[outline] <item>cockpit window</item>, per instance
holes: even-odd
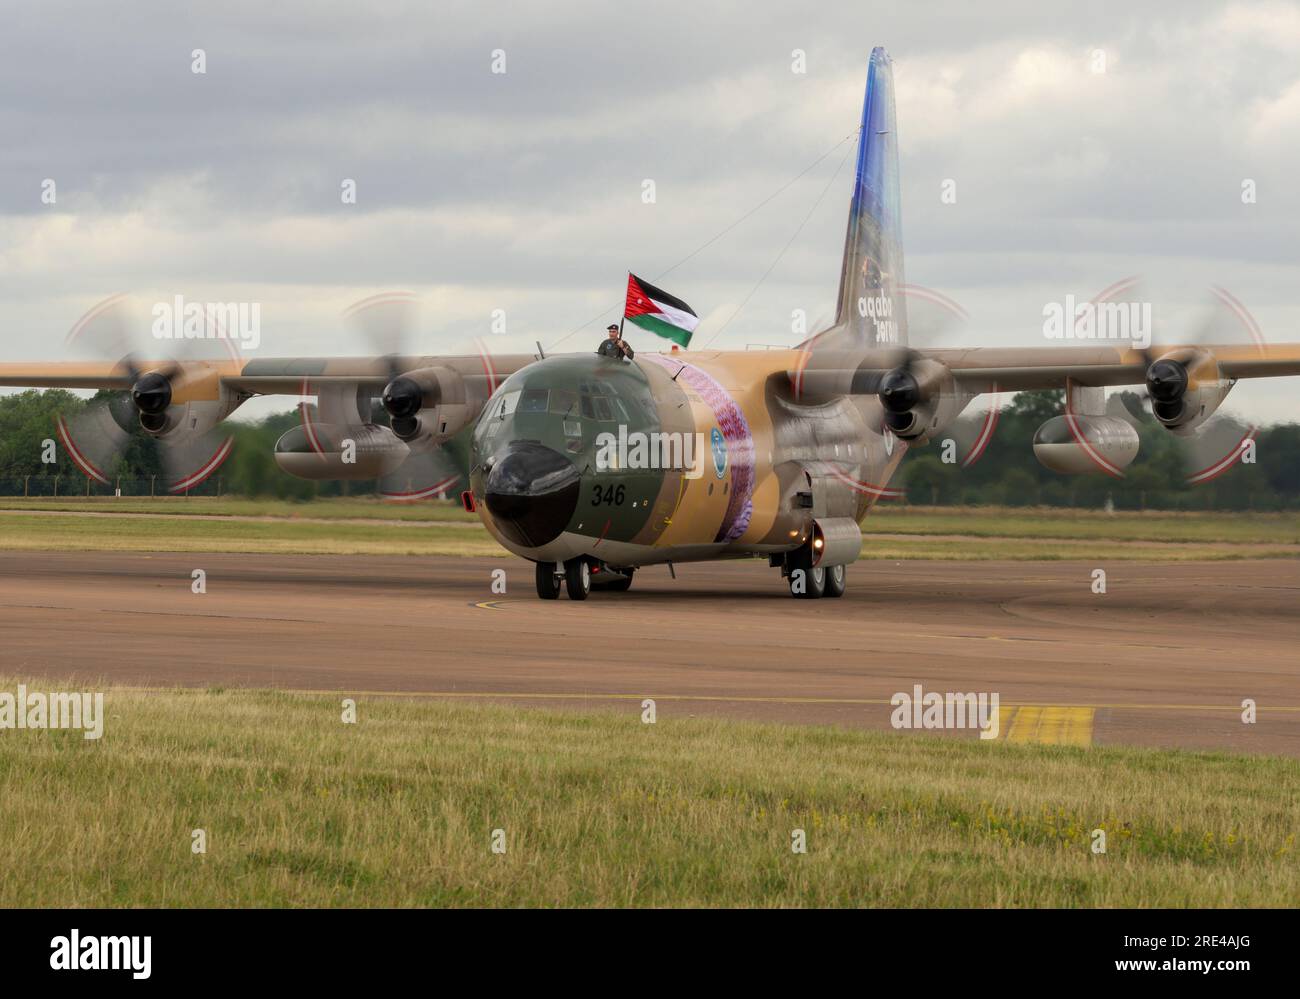
[[[564,416],[572,415],[578,408],[578,396],[576,392],[566,389],[555,389],[550,391],[550,401],[549,412]]]
[[[519,401],[518,409],[519,413],[543,413],[547,411],[549,393],[548,389],[525,389]]]
[[[514,412],[518,404],[521,393],[518,389],[514,391],[505,393],[492,411],[492,415],[499,419],[503,419]]]
[[[615,419],[614,411],[609,397],[598,395],[590,395],[585,393],[580,396],[580,412],[583,417],[600,421],[609,422]]]

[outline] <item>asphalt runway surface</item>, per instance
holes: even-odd
[[[777,572],[760,561],[680,565],[675,581],[663,567],[641,571],[629,593],[594,593],[586,603],[536,598],[531,564],[519,560],[397,557],[0,552],[0,620],[5,650],[0,675],[137,684],[330,690],[357,697],[406,694],[641,713],[642,698],[655,698],[659,723],[683,716],[711,715],[891,730],[891,697],[898,692],[998,693],[1001,737],[1010,741],[1219,749],[1300,757],[1300,560],[1183,563],[973,562],[863,562],[850,567],[848,592],[841,600],[795,601]],[[1093,593],[1093,569],[1106,569],[1106,594]],[[506,594],[492,592],[493,570],[506,570]],[[194,569],[206,572],[206,594],[191,592]],[[1257,705],[1255,723],[1242,721],[1247,699]]]

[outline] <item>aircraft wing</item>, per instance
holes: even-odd
[[[33,363],[0,364],[0,386],[20,387],[83,389],[129,389],[133,383],[122,364],[88,362],[31,362]]]
[[[133,359],[138,371],[172,368],[195,368],[217,376],[224,387],[249,394],[313,395],[323,386],[334,384],[365,384],[382,387],[398,372],[428,367],[447,367],[466,377],[482,377],[492,392],[506,377],[537,359],[532,355],[483,355],[396,357],[311,357],[212,362]],[[11,387],[129,390],[134,383],[123,362],[66,361],[0,364],[0,386]]]
[[[238,373],[224,376],[222,381],[233,389],[255,394],[277,394],[306,395],[314,394],[313,386],[342,383],[365,384],[382,387],[398,373],[433,367],[448,368],[467,378],[484,378],[490,395],[505,378],[537,359],[536,355],[526,354],[495,355],[486,352],[476,355],[436,356],[289,358],[252,359],[245,362]]]
[[[982,348],[919,350],[915,354],[943,363],[967,389],[995,383],[1001,391],[1021,391],[1064,387],[1067,379],[1080,386],[1114,386],[1143,384],[1150,364],[1161,356],[1182,350],[1192,350],[1211,355],[1218,363],[1223,376],[1232,379],[1300,375],[1300,344],[1281,344],[1270,346],[1226,346],[1202,345],[1183,347],[1161,345],[1145,351],[1107,346],[1015,348]]]
[[[1151,362],[1164,354],[1185,349],[1212,354],[1224,377],[1233,379],[1300,375],[1300,343],[1262,346],[1161,346],[1147,351],[1109,346],[1055,347],[988,347],[931,349],[881,348],[854,351],[826,350],[794,352],[799,362],[787,371],[792,379],[805,385],[832,384],[837,392],[874,392],[880,374],[911,359],[924,358],[944,364],[967,390],[977,392],[996,383],[999,392],[1062,388],[1068,380],[1079,386],[1142,385]],[[249,394],[314,395],[323,386],[349,384],[383,386],[398,372],[431,367],[447,367],[468,378],[483,378],[490,394],[506,377],[538,359],[532,354],[384,357],[257,358],[240,362],[180,362],[180,366],[199,365],[216,375],[226,388]],[[121,363],[71,362],[0,363],[0,386],[128,390],[133,382]],[[138,370],[169,367],[174,361],[137,361]]]
[[[1213,356],[1223,377],[1233,379],[1300,375],[1300,344],[1250,345],[1158,345],[1146,350],[1104,345],[1053,347],[989,347],[922,349],[902,347],[877,347],[856,349],[816,348],[812,341],[787,355],[786,373],[798,395],[875,394],[886,371],[925,360],[938,362],[948,369],[965,391],[976,394],[995,390],[1003,392],[1065,388],[1067,380],[1076,386],[1116,386],[1144,384],[1150,364],[1166,354],[1190,351]]]

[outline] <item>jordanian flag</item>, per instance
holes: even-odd
[[[699,321],[694,311],[683,301],[629,273],[625,313],[625,319],[640,327],[686,347]]]

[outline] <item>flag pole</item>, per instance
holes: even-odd
[[[626,304],[627,288],[625,285],[625,303],[619,325],[619,340],[623,340],[623,327],[626,316]],[[631,272],[628,272],[629,284],[632,276]]]

